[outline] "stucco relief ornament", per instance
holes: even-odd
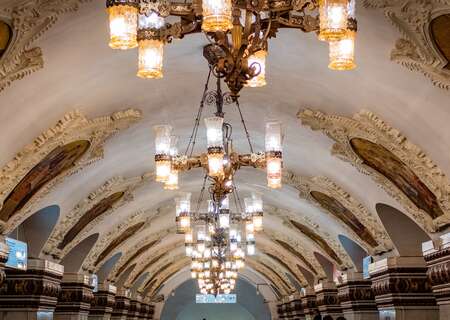
[[[94,214],[93,219],[80,226],[81,229],[76,231],[86,233],[90,231],[95,225],[99,225],[105,218],[113,213],[119,208],[133,201],[135,190],[142,186],[152,179],[151,175],[143,175],[138,177],[126,178],[120,176],[114,177],[106,181],[97,189],[91,192],[86,198],[81,201],[73,208],[71,212],[64,216],[61,220],[55,227],[51,235],[48,239],[42,251],[43,254],[52,255],[57,257],[61,255],[61,248],[59,247],[67,235],[68,232],[79,223],[80,219],[85,217],[87,213],[91,212],[97,208],[98,214]],[[109,204],[101,205],[103,200],[115,194],[120,194],[116,202]],[[101,209],[97,206],[102,206]]]
[[[298,235],[299,231],[292,225],[291,221],[295,221],[305,226],[309,229],[314,232],[328,244],[332,250],[336,253],[338,257],[341,261],[341,265],[338,267],[345,269],[350,268],[354,265],[348,255],[338,241],[330,234],[322,229],[319,224],[316,223],[306,216],[297,214],[289,210],[277,208],[269,205],[265,205],[265,211],[267,214],[277,216],[281,218],[283,225],[284,225]],[[319,252],[324,255],[327,256],[334,261],[333,257],[331,257],[329,253],[319,246],[314,239],[311,239],[308,235],[301,233],[305,239],[310,240],[312,245],[316,246]]]
[[[69,176],[75,174],[87,166],[103,158],[103,149],[105,142],[115,134],[131,126],[142,118],[141,111],[133,109],[123,110],[107,116],[90,119],[86,118],[80,111],[74,111],[67,114],[54,126],[45,131],[30,144],[26,146],[7,164],[0,170],[0,211],[5,200],[24,177],[54,150],[76,141],[89,141],[89,149],[78,159],[71,168],[59,174],[39,188],[35,192],[20,209],[16,211],[6,223],[0,220],[0,229],[4,229],[5,234],[12,231],[36,209],[36,205],[59,183]]]
[[[114,266],[109,273],[107,277],[110,281],[115,281],[120,275],[119,270],[125,270],[128,266],[123,265],[129,260],[129,265],[131,265],[144,257],[147,250],[138,254],[140,249],[150,245],[149,250],[157,246],[167,235],[172,234],[176,231],[175,227],[159,231],[155,233],[148,235],[130,248],[125,252],[123,254]],[[134,258],[130,260],[133,256]]]
[[[100,236],[100,237],[85,259],[81,269],[91,271],[95,270],[96,262],[97,260],[98,262],[97,265],[102,265],[103,262],[107,260],[112,253],[109,254],[99,261],[98,260],[101,255],[108,246],[115,240],[122,236],[125,231],[129,230],[130,226],[135,226],[139,225],[139,229],[130,235],[131,238],[136,232],[143,229],[146,225],[146,218],[142,210],[138,210],[132,214],[127,217],[122,223],[115,225],[106,233]],[[62,253],[62,257],[68,253],[73,248],[76,241],[67,246]],[[117,244],[117,247],[124,245],[123,241]],[[87,237],[84,234],[80,237]]]
[[[391,127],[385,122],[369,111],[364,110],[356,114],[351,118],[327,114],[307,109],[299,112],[298,116],[302,123],[312,129],[321,131],[336,142],[332,148],[332,154],[356,167],[361,172],[368,175],[405,208],[407,213],[423,228],[430,233],[437,232],[450,223],[450,184],[443,171],[417,146],[412,143],[396,129]]]
[[[32,47],[33,42],[38,39],[55,24],[61,14],[77,11],[80,5],[91,0],[30,0],[28,1],[13,1],[14,4],[20,3],[14,7],[4,8],[0,8],[0,15],[10,21],[13,32],[13,36],[12,41],[0,61],[0,92],[9,86],[13,81],[21,79],[44,66],[43,54],[41,48],[37,47]]]
[[[397,40],[394,48],[391,53],[391,60],[396,62],[404,66],[412,71],[417,71],[423,74],[431,80],[434,85],[447,90],[450,88],[450,71],[444,68],[448,63],[447,59],[443,56],[437,48],[430,34],[430,24],[433,19],[441,14],[450,13],[450,0],[445,0],[364,0],[363,2],[366,7],[382,9],[389,20],[402,34],[402,38]]]

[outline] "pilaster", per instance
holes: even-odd
[[[115,297],[115,302],[111,317],[111,320],[126,320],[127,318],[130,306],[130,302],[131,294],[129,289],[120,289]]]
[[[94,299],[91,305],[91,309],[90,310],[88,320],[110,320],[113,309],[115,302],[116,287],[106,281],[105,283],[98,285],[98,291],[94,293]]]
[[[431,241],[424,243],[422,247],[425,260],[428,267],[427,275],[440,310],[440,320],[450,319],[450,233],[444,234],[446,235],[441,236],[439,240],[434,242]]]
[[[343,316],[342,309],[339,303],[338,298],[338,291],[335,283],[331,281],[322,281],[321,283],[317,284],[314,288],[316,295],[317,308],[322,316],[330,315],[331,317],[336,318],[340,316]]]
[[[319,314],[318,308],[317,307],[316,296],[314,290],[308,287],[303,289],[300,295],[303,310],[305,317],[306,320],[312,320],[315,316]]]
[[[6,279],[3,285],[0,289],[0,319],[5,320],[36,320],[43,316],[47,316],[51,319],[53,315],[61,289],[60,283],[63,275],[64,266],[45,260],[35,259],[28,259],[28,268],[26,271],[6,268]]]
[[[423,257],[389,257],[374,263],[369,266],[369,270],[372,282],[372,288],[380,315],[380,319],[402,320],[407,319],[438,320],[438,308],[436,304],[436,300],[431,290],[431,286],[428,281],[426,272],[427,270]]]
[[[64,273],[61,284],[61,290],[56,307],[54,317],[55,320],[87,320],[91,304],[94,300],[93,289],[89,276],[83,274],[71,273]]]
[[[136,293],[132,295],[132,297],[130,301],[130,306],[127,318],[127,320],[139,320],[140,314],[141,304],[142,298],[138,293],[137,295]]]
[[[349,271],[342,275],[342,281],[338,286],[338,299],[343,311],[344,315],[347,320],[378,320],[378,310],[375,301],[374,295],[371,287],[372,283],[370,280],[364,279],[362,273],[352,272],[354,271]]]
[[[301,298],[300,294],[295,294],[291,296],[290,306],[290,310],[291,318],[289,319],[296,320],[304,320],[305,316],[303,310]]]

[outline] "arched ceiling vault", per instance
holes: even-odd
[[[261,236],[261,255],[248,260],[251,269],[267,278],[285,295],[294,289],[285,275],[286,270],[304,285],[305,281],[299,270],[276,259],[278,251],[288,261],[309,271],[319,280],[325,273],[313,254],[318,252],[334,263],[338,269],[353,268],[353,263],[338,240],[339,234],[349,238],[373,256],[390,252],[394,247],[375,210],[376,203],[384,203],[405,213],[433,239],[450,228],[450,184],[446,175],[450,172],[448,154],[450,135],[448,102],[450,78],[442,51],[436,50],[441,40],[431,44],[427,27],[438,14],[450,12],[450,3],[434,0],[424,9],[422,3],[412,4],[416,10],[400,10],[398,1],[365,1],[358,8],[359,30],[357,52],[358,70],[337,74],[326,69],[327,48],[312,35],[305,35],[295,30],[284,30],[271,44],[267,68],[268,84],[265,88],[243,91],[240,100],[255,150],[264,149],[264,121],[270,118],[281,119],[285,128],[283,189],[268,190],[263,171],[245,169],[237,173],[236,181],[241,194],[261,193],[265,202],[266,229]],[[187,265],[189,259],[182,259],[182,237],[175,235],[173,199],[177,193],[163,190],[153,179],[153,125],[163,123],[173,124],[181,146],[186,144],[191,131],[207,68],[201,54],[205,39],[198,34],[166,46],[165,77],[158,81],[144,81],[135,77],[136,56],[131,52],[115,53],[108,48],[105,10],[101,1],[18,1],[6,0],[0,10],[1,15],[7,17],[14,35],[0,61],[0,100],[4,108],[0,108],[0,232],[7,234],[40,209],[57,204],[62,214],[39,256],[59,262],[82,241],[95,234],[100,236],[82,264],[82,271],[97,272],[105,262],[118,253],[122,254],[107,278],[115,282],[133,264],[137,265],[125,281],[129,287],[148,270],[150,293]],[[226,119],[234,125],[234,147],[242,152],[248,149],[236,110],[231,108],[226,110]],[[195,171],[181,175],[181,191],[191,191],[195,200],[201,187],[202,173]],[[394,65],[388,57],[394,43],[391,59],[424,73],[436,86],[419,74]],[[199,131],[198,151],[205,149],[204,128]],[[425,19],[408,19],[411,12],[427,12]],[[398,25],[400,33],[390,24],[389,19]]]

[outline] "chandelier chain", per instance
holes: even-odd
[[[250,135],[245,122],[240,106],[238,98],[236,98],[235,101],[237,108],[238,109],[241,120],[246,136],[249,146],[251,154],[252,153],[254,153],[254,150],[251,141]]]
[[[195,121],[194,127],[191,134],[187,147],[184,154],[186,155],[189,153],[189,156],[192,156],[196,142],[197,135],[201,117],[204,106],[205,101],[208,91],[209,84],[212,71],[210,68],[209,70],[202,97],[200,104]],[[190,153],[189,151],[190,147],[191,148]]]

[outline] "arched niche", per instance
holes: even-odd
[[[77,245],[62,259],[60,263],[64,266],[64,271],[67,273],[78,273],[80,270],[84,260],[98,239],[99,235],[98,233],[93,234],[86,238]]]
[[[288,278],[291,283],[295,289],[299,292],[301,291],[302,287],[302,286],[297,280],[294,276],[289,273],[285,273],[287,278]]]
[[[315,283],[315,276],[308,270],[301,266],[302,265],[297,264],[297,267],[303,275],[308,283],[310,287],[314,287]]]
[[[12,232],[9,235],[9,237],[28,243],[28,255],[32,258],[38,258],[41,251],[57,222],[60,215],[60,207],[57,205],[53,205],[44,208],[38,211],[28,218]]]
[[[314,252],[314,255],[317,260],[322,267],[326,275],[328,280],[333,281],[334,270],[334,266],[332,262],[330,261],[325,257],[321,254],[317,252]]]
[[[388,205],[381,203],[375,204],[377,213],[400,256],[422,256],[422,243],[431,240],[429,236],[411,219],[400,211]]]
[[[339,235],[338,238],[343,247],[352,260],[355,267],[358,272],[362,272],[363,270],[363,259],[368,255],[366,251],[359,245],[354,241],[347,237],[343,235]]]
[[[102,266],[97,273],[99,283],[103,283],[107,278],[110,272],[119,259],[121,258],[122,254],[120,251],[119,253],[117,253],[105,262]]]
[[[433,19],[430,24],[430,33],[433,40],[436,46],[442,55],[447,61],[445,68],[450,70],[450,31],[449,33],[450,27],[450,14],[447,13],[439,16]]]
[[[118,289],[122,287],[124,287],[123,286],[125,282],[133,271],[136,266],[136,264],[132,264],[134,265],[129,266],[119,277],[115,284]]]
[[[137,290],[144,282],[148,277],[149,276],[149,272],[144,272],[146,273],[141,274],[134,283],[131,289],[133,290],[131,291],[137,291]]]

